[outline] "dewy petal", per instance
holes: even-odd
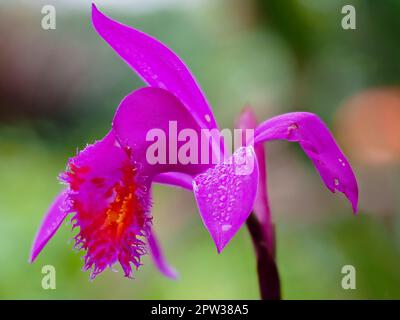
[[[147,252],[145,242],[151,227],[149,184],[140,174],[140,168],[131,165],[127,152],[118,144],[112,130],[105,138],[87,147],[76,156],[69,160],[67,171],[60,177],[68,186],[67,201],[71,204],[70,212],[76,212],[72,219],[73,227],[79,227],[79,232],[75,237],[75,248],[86,250],[84,270],[91,270],[91,278],[93,279],[107,267],[111,267],[116,262],[120,262],[126,277],[132,277],[132,265],[137,268],[141,265],[141,256]]]
[[[197,155],[192,163],[182,164],[178,151],[187,141],[178,141],[178,135],[185,130],[191,130],[194,134],[197,142],[199,137],[201,137],[201,128],[192,115],[174,95],[163,89],[147,87],[135,91],[123,99],[115,115],[113,122],[113,130],[120,144],[130,152],[131,161],[140,165],[142,173],[148,176],[151,181],[155,176],[161,173],[168,172],[179,172],[191,175],[195,175],[204,171],[212,165],[211,159],[206,160],[204,165],[200,164],[201,160],[201,143],[196,144],[195,148]],[[166,148],[158,151],[166,156],[156,159],[149,159],[153,154],[148,155],[149,147],[158,141],[161,148]],[[164,140],[159,142],[158,138]]]
[[[253,205],[257,190],[258,180],[258,167],[253,146],[239,148],[233,155],[229,161],[221,163],[209,169],[205,172],[195,177],[193,184],[193,189],[200,213],[203,221],[207,229],[211,235],[216,245],[218,252],[221,252],[226,245],[245,222],[252,211]]]
[[[141,76],[146,83],[153,87],[163,88],[168,90],[181,100],[201,126],[205,128],[216,128],[216,123],[211,109],[205,97],[195,79],[190,72],[188,68],[178,56],[163,44],[157,40],[131,27],[122,24],[109,18],[99,11],[93,3],[92,8],[92,19],[93,25],[98,34],[110,45],[123,60]]]
[[[319,173],[326,186],[334,193],[336,189],[345,194],[352,205],[354,212],[357,212],[358,198],[358,188],[356,179],[352,169],[348,161],[338,146],[329,130],[326,126],[316,115],[305,112],[297,112],[280,115],[267,120],[258,126],[255,133],[255,145],[267,141],[278,139],[282,139],[294,142],[298,142],[304,151],[311,160]]]
[[[176,279],[178,277],[178,273],[177,272],[173,267],[169,265],[159,245],[153,230],[151,230],[148,237],[148,241],[154,263],[155,265],[163,275],[172,279]]]
[[[64,220],[68,213],[68,206],[66,202],[66,191],[62,191],[55,199],[50,207],[47,212],[44,218],[38,231],[32,246],[29,261],[32,263],[47,243],[53,236],[60,226]]]

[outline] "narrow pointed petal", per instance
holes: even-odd
[[[270,222],[271,218],[270,216],[270,212],[267,189],[267,180],[266,161],[266,157],[264,147],[261,143],[253,147],[257,157],[259,172],[259,182],[256,199],[254,204],[255,208],[255,212],[258,218],[261,223]],[[240,114],[236,124],[236,127],[243,130],[250,129],[256,129],[257,125],[257,120],[253,110],[247,106]]]
[[[68,213],[67,204],[65,203],[66,197],[66,191],[63,191],[57,196],[52,204],[48,210],[44,218],[38,231],[32,246],[29,261],[31,263],[35,260],[38,255],[47,243],[53,236],[60,226],[66,217]]]
[[[348,161],[336,143],[332,135],[326,125],[316,115],[305,112],[296,112],[281,115],[267,120],[258,126],[255,133],[255,145],[264,142],[277,139],[281,139],[299,143],[303,150],[311,160],[319,173],[326,186],[333,192],[337,190],[345,194],[352,205],[354,212],[357,212],[358,200],[358,187],[356,179],[352,169]]]
[[[166,173],[162,173],[154,177],[153,182],[157,182],[156,183],[179,187],[185,189],[189,191],[192,191],[192,184],[193,178],[189,175],[183,173],[175,172],[168,172]]]
[[[267,179],[266,156],[264,146],[263,144],[257,144],[254,148],[257,159],[259,171],[259,177],[257,193],[254,205],[254,211],[258,219],[262,226],[265,237],[267,240],[267,245],[273,257],[275,254],[275,243],[274,228],[271,215],[268,196],[267,183]],[[235,127],[245,130],[251,129],[255,130],[258,124],[255,113],[250,107],[246,107],[240,114]],[[244,138],[242,141],[246,141]]]
[[[194,175],[202,172],[212,165],[210,160],[206,166],[200,164],[201,147],[200,143],[197,143],[194,150],[197,155],[193,162],[183,164],[180,156],[178,152],[187,141],[180,141],[177,135],[187,130],[191,131],[196,141],[201,135],[201,128],[192,115],[174,95],[163,89],[147,87],[135,91],[123,99],[115,115],[113,122],[113,130],[120,144],[125,148],[131,151],[130,156],[132,161],[140,164],[143,174],[148,175],[151,179],[158,174],[166,172],[179,172]],[[150,151],[155,142],[159,143],[157,156],[153,157],[154,153]]]
[[[258,180],[258,167],[253,147],[250,146],[246,148],[239,148],[228,162],[221,163],[209,169],[205,172],[195,177],[193,184],[193,188],[198,207],[204,224],[212,237],[219,253],[223,249],[246,221],[252,210],[257,190]]]
[[[155,235],[153,230],[151,230],[148,237],[148,241],[152,256],[153,261],[155,265],[161,273],[167,277],[172,279],[176,279],[178,277],[178,273],[177,272],[173,267],[169,265],[163,253]]]
[[[195,79],[190,72],[188,68],[176,54],[159,41],[131,27],[122,24],[109,18],[97,9],[93,3],[92,8],[92,19],[93,25],[98,34],[105,40],[126,63],[141,76],[146,83],[153,87],[162,88],[168,90],[181,100],[201,126],[207,128],[216,128],[216,123],[212,111],[205,97]]]

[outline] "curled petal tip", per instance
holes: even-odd
[[[357,182],[355,176],[353,181],[350,181],[350,183],[347,190],[338,190],[343,193],[351,204],[353,211],[353,212],[356,216],[358,213],[358,195],[359,197],[358,191],[358,187]]]
[[[310,158],[321,177],[327,188],[333,192],[337,190],[345,194],[352,206],[354,212],[357,212],[358,194],[358,188],[356,178],[350,164],[336,142],[326,125],[314,114],[306,112],[295,112],[277,116],[266,121],[261,124],[256,128],[255,137],[255,144],[277,139],[281,139],[299,143],[306,155]]]
[[[346,196],[348,197],[350,202],[351,202],[353,210],[353,213],[356,215],[358,215],[359,211],[357,210],[359,209],[358,206],[358,191],[357,189],[356,193],[351,196]]]

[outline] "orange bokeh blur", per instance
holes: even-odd
[[[344,148],[351,157],[364,164],[369,165],[394,165],[400,162],[400,87],[391,87],[387,88],[376,88],[363,91],[349,98],[339,110],[336,120],[337,133]]]

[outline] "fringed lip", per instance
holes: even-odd
[[[80,153],[69,161],[69,169],[63,176],[64,182],[69,186],[68,199],[71,203],[71,212],[76,212],[72,219],[74,229],[78,228],[79,232],[75,237],[75,247],[85,250],[85,263],[84,270],[90,270],[92,280],[107,267],[111,267],[114,263],[119,262],[127,278],[132,276],[131,262],[137,269],[140,265],[140,257],[147,252],[145,242],[151,228],[150,201],[146,185],[140,179],[139,170],[131,164],[127,155],[120,147],[115,144],[115,138],[112,132],[102,140]]]

